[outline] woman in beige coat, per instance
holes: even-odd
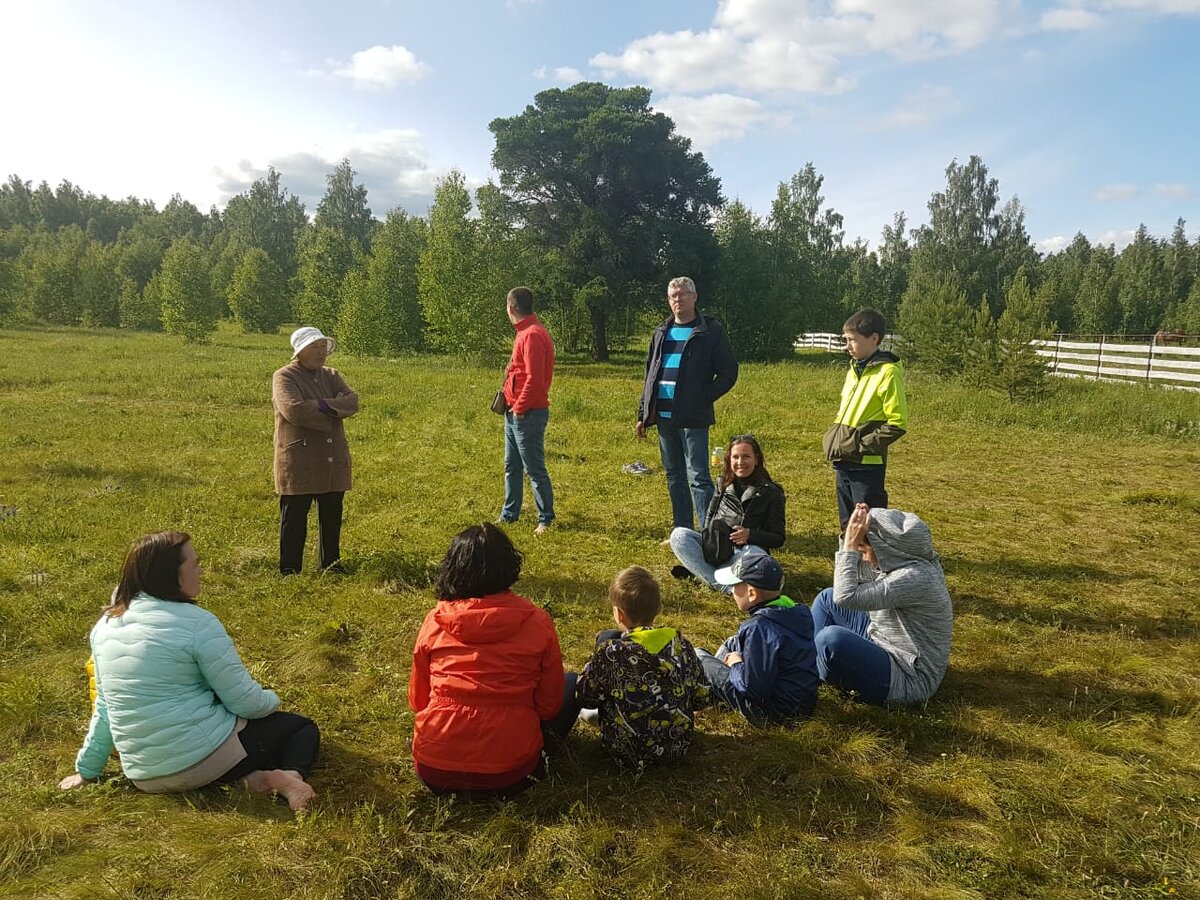
[[[344,492],[351,488],[351,460],[342,420],[358,413],[359,399],[336,370],[324,366],[326,358],[336,347],[336,342],[314,327],[301,327],[290,336],[294,354],[290,363],[274,372],[272,390],[275,423],[274,434],[274,483],[280,502],[280,570],[283,575],[297,574],[302,568],[308,513],[314,499],[318,506],[319,538],[319,562],[321,569],[335,568],[340,557],[340,536]]]

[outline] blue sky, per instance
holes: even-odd
[[[65,178],[95,193],[149,197],[161,205],[176,191],[202,208],[221,204],[273,164],[312,212],[324,188],[324,175],[345,155],[359,172],[377,216],[396,206],[424,213],[438,178],[457,167],[476,185],[491,177],[489,120],[519,113],[538,91],[586,78],[614,85],[643,84],[706,156],[726,192],[765,215],[778,185],[811,160],[825,177],[826,202],[845,216],[847,236],[875,240],[897,210],[919,225],[951,159],[981,155],[1005,198],[1017,194],[1026,208],[1029,234],[1043,249],[1055,249],[1081,230],[1093,240],[1123,245],[1140,222],[1164,236],[1182,216],[1193,239],[1200,233],[1200,64],[1200,0],[687,0],[444,0],[440,2],[208,2],[204,4],[47,2],[8,7],[0,74],[6,87],[5,133],[0,138],[0,173],[55,184]]]

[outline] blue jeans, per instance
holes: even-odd
[[[725,655],[730,652],[740,652],[736,634],[722,643],[715,656],[700,648],[695,651],[710,686],[714,699],[724,706],[740,714],[752,725],[763,727],[773,724],[769,716],[755,705],[738,694],[729,683],[731,668],[722,661]]]
[[[694,528],[694,518],[699,520],[699,529],[703,528],[706,514],[715,490],[709,471],[708,427],[687,428],[660,421],[657,425],[662,463],[666,474],[674,527]]]
[[[716,569],[731,566],[743,555],[751,549],[762,550],[753,545],[735,546],[733,556],[720,566],[712,566],[704,558],[700,533],[690,528],[677,527],[670,533],[670,545],[679,562],[693,574],[714,589],[727,593],[732,593],[732,587],[717,583],[714,576]]]
[[[507,521],[516,521],[519,517],[523,501],[524,473],[528,474],[532,486],[539,524],[548,525],[554,520],[553,491],[545,463],[544,438],[549,416],[548,408],[528,410],[520,419],[511,410],[505,414],[505,498],[500,517]]]
[[[849,690],[855,691],[867,702],[878,705],[885,704],[889,692],[891,676],[891,657],[884,649],[875,644],[866,636],[870,618],[865,611],[843,609],[833,602],[833,588],[826,588],[817,595],[811,607],[814,624],[815,643],[818,672],[822,681]]]

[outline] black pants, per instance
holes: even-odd
[[[219,779],[220,784],[238,780],[255,771],[278,769],[295,770],[307,779],[318,758],[320,740],[318,727],[310,719],[294,713],[276,712],[262,718],[249,720],[238,736],[248,756]]]
[[[886,465],[834,467],[840,525],[843,532],[857,503],[865,503],[871,508],[888,508],[888,495],[884,485]]]
[[[308,512],[315,498],[318,508],[319,540],[319,566],[326,569],[340,559],[340,533],[342,521],[344,492],[330,492],[321,494],[293,495],[281,495],[279,499],[280,509],[280,556],[279,567],[282,574],[293,574],[301,571],[307,531]]]

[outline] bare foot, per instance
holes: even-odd
[[[275,793],[283,796],[293,811],[305,810],[316,795],[314,790],[298,773],[291,770],[258,770],[246,776],[244,783],[251,793]]]

